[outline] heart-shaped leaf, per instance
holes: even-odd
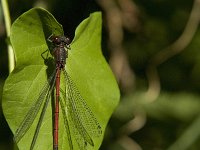
[[[48,52],[49,48],[47,39],[51,34],[58,35],[64,35],[62,27],[48,11],[40,8],[33,8],[20,16],[13,24],[11,30],[11,43],[15,52],[16,64],[14,71],[10,74],[5,83],[3,91],[3,111],[7,121],[14,135],[24,118],[31,107],[36,101],[51,72],[55,65],[51,66],[46,60],[52,60],[52,55]],[[98,149],[101,144],[106,125],[119,100],[119,92],[117,84],[112,73],[101,52],[101,12],[97,12],[92,14],[79,25],[76,31],[74,39],[71,44],[71,48],[68,55],[66,69],[74,83],[101,126],[103,131],[100,137],[93,138],[94,146],[87,144],[86,149]],[[34,148],[36,150],[53,150],[53,122],[52,124],[54,102],[48,103],[48,105]],[[25,134],[17,144],[20,150],[25,150],[29,149],[37,126],[41,111],[41,109],[31,126]],[[65,150],[70,148],[64,125],[63,115],[60,112],[59,123],[59,149]],[[73,145],[74,149],[79,149],[78,144],[73,139]],[[74,132],[70,132],[72,139],[75,137]],[[63,78],[61,78],[61,83],[64,84]]]

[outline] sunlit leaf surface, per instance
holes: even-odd
[[[14,70],[7,79],[3,91],[3,110],[7,121],[13,133],[14,134],[28,111],[37,99],[40,91],[55,67],[54,64],[48,62],[53,62],[51,54],[48,52],[49,48],[47,39],[51,34],[60,35],[64,34],[62,27],[49,12],[40,8],[33,8],[20,16],[13,24],[11,30],[11,42],[14,49],[16,61],[16,66]],[[97,119],[101,126],[103,132],[101,136],[93,139],[94,143],[94,148],[88,144],[87,149],[98,149],[103,139],[105,128],[109,119],[119,100],[119,92],[117,84],[112,73],[101,52],[101,12],[97,12],[92,14],[80,24],[76,30],[75,37],[72,42],[67,61],[66,69],[71,78],[76,85],[83,98]],[[49,150],[53,149],[53,140],[52,132],[53,128],[52,117],[52,106],[53,102],[50,102],[47,109],[34,149],[39,150]],[[25,150],[29,149],[38,121],[40,115],[40,111],[29,129],[19,142],[18,146],[20,150]],[[70,148],[68,142],[61,111],[60,109],[59,132],[59,149],[65,150]],[[77,143],[74,143],[74,149],[78,149]],[[64,87],[64,81],[61,77],[61,83]],[[74,137],[73,132],[70,136]]]

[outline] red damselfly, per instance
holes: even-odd
[[[15,133],[14,138],[16,142],[19,142],[20,140],[26,133],[34,121],[41,108],[42,109],[38,123],[30,147],[31,150],[33,149],[37,139],[41,125],[43,119],[50,99],[55,88],[55,96],[54,101],[55,99],[54,117],[53,122],[54,120],[53,135],[53,149],[58,150],[59,140],[58,136],[59,132],[59,104],[60,104],[64,120],[64,123],[69,145],[70,150],[74,149],[73,146],[73,141],[71,135],[72,132],[75,137],[74,138],[78,145],[80,149],[86,149],[88,142],[91,146],[95,146],[92,137],[101,135],[102,131],[101,127],[99,123],[85,101],[81,95],[73,80],[71,78],[65,69],[66,60],[68,57],[68,51],[70,48],[70,44],[71,42],[69,38],[65,36],[61,36],[51,35],[47,40],[53,44],[53,49],[51,52],[54,58],[55,62],[55,68],[52,74],[50,75],[37,98],[34,103],[29,110],[24,119]],[[61,73],[63,74],[66,87],[66,89],[62,89],[60,86],[60,77]]]

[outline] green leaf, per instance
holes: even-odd
[[[20,16],[13,24],[11,30],[11,42],[14,49],[16,61],[16,67],[6,80],[3,91],[3,111],[7,121],[13,133],[14,134],[19,127],[31,106],[34,104],[42,88],[50,75],[50,73],[55,66],[51,66],[46,59],[51,60],[52,56],[48,51],[49,48],[47,39],[51,34],[60,35],[64,35],[62,27],[49,12],[40,8],[33,8]],[[66,70],[76,85],[82,96],[97,119],[101,126],[104,134],[107,123],[119,100],[119,92],[117,84],[113,75],[101,52],[101,25],[102,21],[100,11],[92,14],[79,25],[76,31],[74,40],[72,41],[67,60]],[[50,102],[44,117],[34,149],[37,150],[49,150],[53,149],[53,138],[52,134],[53,128],[52,118],[53,118],[52,112],[53,102]],[[30,128],[17,144],[20,150],[26,150],[30,148],[31,143],[40,115],[40,111]],[[59,149],[65,150],[70,148],[69,147],[63,119],[62,112],[60,109],[59,126]],[[87,145],[87,149],[99,149],[103,138],[103,134],[99,137],[92,138],[94,143],[94,147]],[[73,141],[74,149],[78,149],[77,143]],[[61,78],[61,85],[64,83],[63,78]],[[72,138],[74,138],[73,132],[71,134]]]

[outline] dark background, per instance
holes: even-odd
[[[102,50],[116,77],[121,91],[121,98],[120,103],[110,120],[106,131],[104,141],[100,149],[105,150],[166,150],[198,150],[200,146],[200,118],[199,114],[200,110],[200,31],[198,27],[200,16],[200,2],[191,0],[122,0],[64,0],[34,0],[30,1],[14,0],[9,0],[9,5],[12,22],[19,16],[26,11],[37,6],[43,7],[50,11],[64,28],[65,33],[73,39],[76,26],[91,13],[95,11],[103,11]],[[0,102],[2,93],[3,85],[8,75],[8,61],[6,39],[6,33],[4,23],[4,17],[2,11],[2,7],[0,7]],[[12,134],[5,120],[1,108],[0,110],[0,150],[13,150]]]

